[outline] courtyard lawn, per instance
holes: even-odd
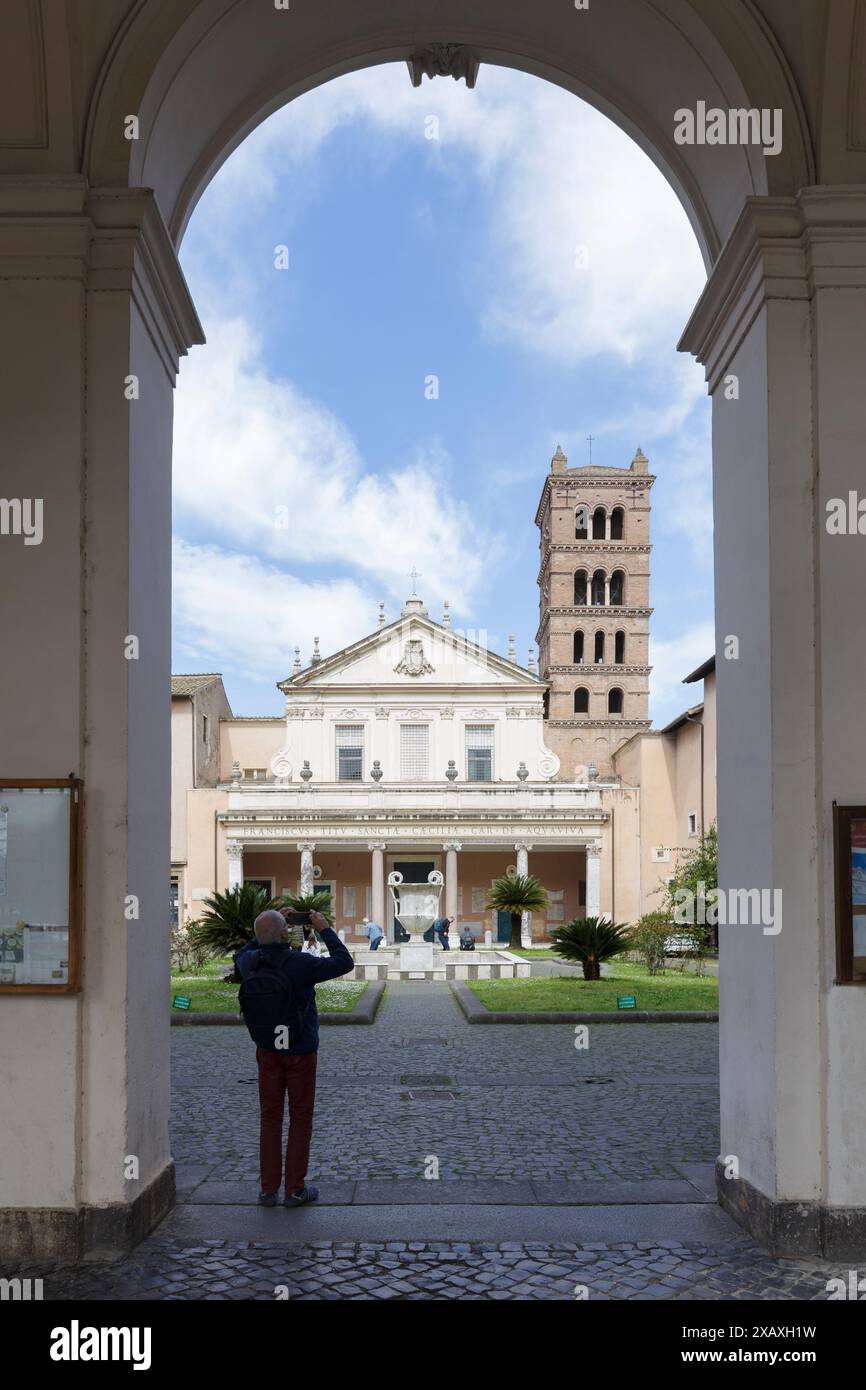
[[[238,986],[223,984],[221,977],[224,968],[231,965],[231,959],[208,961],[198,973],[184,973],[173,969],[171,973],[171,985],[170,1002],[177,995],[189,998],[191,1002],[190,1009],[182,1012],[238,1012]],[[352,1009],[366,989],[366,981],[346,981],[338,979],[316,986],[316,1001],[319,1012],[344,1012]]]
[[[701,977],[669,971],[663,975],[650,976],[645,966],[630,963],[611,966],[612,976],[595,982],[569,977],[505,980],[482,980],[469,982],[469,987],[486,1008],[497,1011],[532,1010],[545,1011],[617,1011],[617,996],[636,995],[636,1009],[648,1011],[718,1011],[718,979],[710,976]]]

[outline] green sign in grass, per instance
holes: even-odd
[[[189,1010],[191,1007],[191,998],[187,996],[175,995],[173,998],[173,1008],[180,1010]]]
[[[636,1009],[636,995],[617,996],[617,1005],[618,1009]]]

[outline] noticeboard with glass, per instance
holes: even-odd
[[[80,989],[81,945],[81,862],[83,791],[79,778],[0,781],[0,993],[69,993]]]
[[[834,806],[834,836],[836,891],[836,983],[866,983],[866,806]]]

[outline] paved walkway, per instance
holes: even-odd
[[[333,1298],[608,1299],[823,1298],[834,1267],[772,1260],[731,1222],[714,1203],[712,1164],[718,1149],[717,1030],[712,1024],[591,1026],[588,1050],[575,1049],[573,1025],[470,1027],[444,985],[390,984],[373,1027],[323,1029],[316,1122],[310,1174],[323,1191],[319,1206],[295,1212],[257,1207],[257,1098],[253,1049],[244,1029],[174,1029],[172,1143],[177,1164],[179,1205],[152,1236],[122,1263],[13,1271],[43,1276],[47,1299]]]

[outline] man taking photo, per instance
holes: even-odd
[[[275,1207],[283,1180],[285,1207],[298,1207],[318,1199],[318,1188],[306,1183],[314,1111],[319,1025],[314,985],[352,971],[355,961],[322,913],[269,910],[260,914],[254,922],[254,939],[237,955],[236,966],[242,980],[239,999],[246,1024],[256,1046],[260,1107],[260,1204]],[[329,954],[321,958],[291,945],[291,926],[318,932]],[[288,1097],[289,1121],[284,1166],[282,1152],[282,1128],[286,1097]]]

